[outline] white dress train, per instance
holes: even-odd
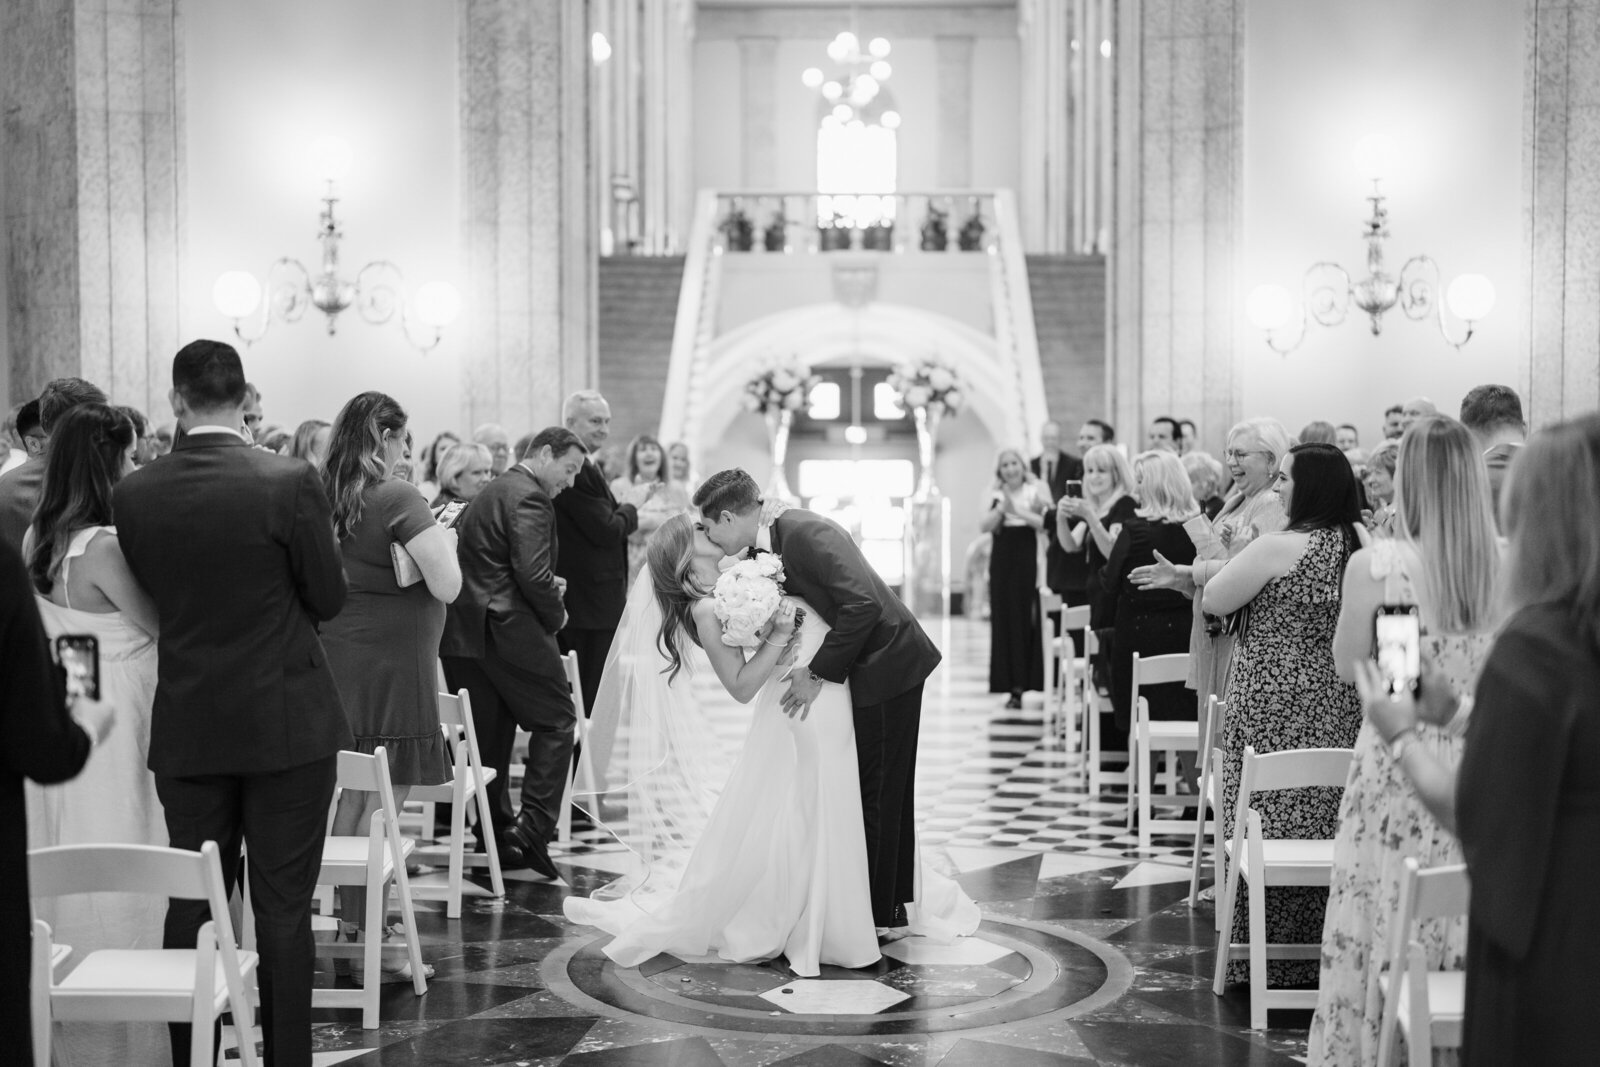
[[[647,897],[634,892],[617,899],[571,897],[564,903],[567,918],[614,935],[604,952],[622,966],[636,966],[662,952],[682,957],[717,956],[736,963],[785,956],[796,974],[814,977],[822,964],[858,969],[880,958],[871,907],[849,686],[826,684],[804,720],[787,716],[778,707],[788,682],[780,670],[765,684],[753,701],[751,726],[734,767],[675,882],[668,863],[658,863],[650,878],[671,883]],[[977,906],[954,882],[919,863],[918,898],[908,910],[913,934],[946,940],[974,932],[982,918]],[[817,612],[806,610],[797,661],[807,663],[829,630]]]

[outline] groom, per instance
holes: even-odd
[[[796,665],[782,705],[787,713],[805,715],[824,685],[850,682],[874,922],[884,932],[907,925],[905,905],[913,900],[915,864],[914,774],[924,681],[942,657],[908,609],[878,577],[848,533],[835,522],[804,509],[787,509],[767,527],[760,525],[761,492],[748,472],[736,468],[711,475],[693,495],[704,531],[716,547],[730,557],[755,548],[782,555],[787,592],[806,601],[832,628],[808,665]]]

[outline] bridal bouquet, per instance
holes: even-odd
[[[762,642],[760,632],[780,606],[783,594],[782,585],[784,578],[781,557],[770,553],[759,553],[753,558],[737,562],[720,576],[713,590],[714,612],[723,625],[722,642],[727,645],[747,649],[757,648]]]
[[[954,414],[959,411],[964,400],[960,382],[951,370],[931,358],[895,369],[886,382],[899,398],[902,405],[910,410],[938,404],[944,413]]]

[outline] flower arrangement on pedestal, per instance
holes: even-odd
[[[960,381],[953,371],[934,359],[924,359],[895,370],[886,381],[899,397],[901,405],[911,412],[916,425],[919,449],[920,471],[914,499],[925,500],[938,495],[933,472],[935,450],[939,426],[944,415],[958,413],[966,399]]]
[[[785,471],[786,448],[794,414],[805,405],[812,389],[820,380],[794,356],[773,364],[746,384],[744,402],[747,410],[764,416],[767,420],[773,467],[773,472],[766,491],[768,496],[777,499],[791,499]]]

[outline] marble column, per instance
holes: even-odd
[[[182,246],[181,51],[177,0],[108,3],[104,0],[35,0],[27,4],[5,4],[0,17],[0,163],[3,168],[10,390],[14,401],[34,396],[51,377],[77,375],[96,381],[118,402],[133,404],[155,417],[165,414],[166,368],[178,345],[180,251]]]
[[[596,309],[597,225],[591,104],[594,77],[589,59],[588,0],[559,0],[531,5],[518,0],[464,0],[460,29],[463,220],[470,308],[463,371],[464,427],[499,421],[514,435],[558,422],[564,396],[597,381]]]
[[[738,40],[741,60],[742,162],[742,183],[745,189],[769,190],[776,188],[777,174],[776,114],[776,60],[779,40],[775,37],[742,37]]]
[[[1523,193],[1525,244],[1524,369],[1518,388],[1523,393],[1526,415],[1535,426],[1594,410],[1600,403],[1600,230],[1600,47],[1600,0],[1577,0],[1562,3],[1528,0],[1527,17],[1524,112],[1524,170]]]
[[[937,89],[938,153],[938,184],[945,189],[966,189],[972,185],[972,132],[973,58],[976,40],[971,36],[939,36],[934,39]]]
[[[1022,112],[1022,168],[1019,195],[1025,240],[1029,251],[1060,254],[1069,251],[1071,212],[1070,169],[1072,165],[1071,136],[1072,11],[1068,4],[1046,0],[1022,0],[1018,9],[1018,30],[1021,46]]]
[[[1161,413],[1196,419],[1205,447],[1217,452],[1228,427],[1240,417],[1241,392],[1234,358],[1238,300],[1236,260],[1242,222],[1243,0],[1127,0],[1117,6],[1116,45],[1117,109],[1115,235],[1109,260],[1111,392],[1108,402],[1123,440],[1141,442],[1147,420]]]

